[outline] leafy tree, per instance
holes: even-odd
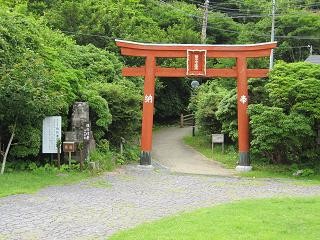
[[[283,109],[275,107],[269,107],[259,104],[249,105],[250,123],[252,131],[251,151],[255,154],[266,157],[270,162],[275,164],[294,163],[301,163],[301,156],[307,140],[313,137],[313,133],[309,119],[302,115],[296,113],[292,113],[288,115],[283,112]]]
[[[121,77],[122,62],[128,65],[138,66],[144,63],[144,59],[125,59],[119,56],[118,48],[114,45],[114,39],[119,38],[144,42],[154,42],[199,43],[202,21],[201,1],[168,1],[164,3],[154,0],[44,0],[0,0],[0,78],[4,80],[0,84],[10,83],[11,89],[6,84],[0,91],[4,103],[0,102],[0,120],[7,123],[0,125],[1,142],[14,142],[10,154],[15,157],[25,157],[29,155],[36,155],[40,145],[40,127],[38,123],[43,115],[50,114],[60,114],[67,120],[68,112],[74,101],[88,101],[93,121],[94,134],[98,140],[107,138],[115,144],[125,133],[132,135],[139,127],[142,82],[140,78],[133,78],[130,83]],[[267,148],[255,143],[254,147],[268,153],[269,157],[283,162],[290,161],[297,161],[297,156],[311,160],[317,151],[315,143],[316,127],[319,123],[319,71],[317,66],[304,64],[289,65],[279,61],[269,79],[249,80],[251,113],[257,123],[264,122],[267,118],[258,117],[262,110],[266,112],[265,116],[278,117],[282,121],[276,126],[292,130],[292,122],[306,118],[312,132],[311,136],[305,124],[301,126],[307,133],[300,138],[289,139],[288,131],[282,131],[279,136],[290,144],[283,147],[285,154],[277,154],[277,147],[271,141]],[[269,41],[271,22],[270,13],[271,1],[263,0],[244,0],[240,2],[219,0],[210,4],[207,34],[207,43],[252,43]],[[299,2],[287,0],[277,1],[276,37],[279,48],[275,51],[277,59],[292,61],[302,60],[310,53],[306,45],[313,45],[315,53],[319,52],[319,18],[315,10],[319,9],[316,0],[310,0]],[[204,84],[193,94],[190,107],[196,114],[197,121],[204,132],[223,131],[235,142],[237,138],[236,102],[235,80],[227,80],[214,82]],[[156,118],[163,121],[176,117],[176,114],[185,109],[190,92],[189,82],[164,78],[157,81],[156,98]],[[36,107],[33,120],[14,121],[9,110],[14,101],[10,102],[7,95],[20,89],[19,85],[28,87],[26,99],[14,94],[18,102],[30,98],[28,107],[32,106]],[[185,67],[185,59],[159,59],[158,64],[162,66]],[[209,67],[234,67],[234,60],[213,59],[207,62]],[[267,60],[249,60],[249,67],[266,67]],[[55,99],[55,108],[35,103],[46,98]],[[253,142],[259,135],[263,136],[263,127],[253,124]],[[266,123],[271,132],[274,131],[272,123]],[[63,128],[67,128],[68,122],[64,120]],[[26,70],[27,62],[34,63]],[[40,89],[43,95],[37,96]],[[292,146],[296,147],[297,151],[292,150]],[[309,144],[302,143],[306,139]]]
[[[109,139],[113,144],[118,145],[121,138],[126,138],[124,139],[129,140],[136,135],[140,127],[141,119],[141,112],[140,108],[142,96],[141,92],[135,87],[133,83],[126,81],[122,81],[118,84],[112,83],[108,84],[100,83],[94,83],[90,85],[91,90],[92,89],[108,103],[108,107],[112,116],[112,120],[108,126],[108,131],[103,133],[102,137]]]
[[[209,134],[219,132],[221,131],[221,122],[217,118],[216,111],[217,113],[219,103],[224,97],[228,93],[227,89],[218,84],[214,81],[209,81],[206,83],[201,85],[197,90],[197,95],[194,95],[189,106],[189,108],[195,112],[196,123],[197,123],[201,131]]]
[[[232,89],[231,91],[226,92],[221,100],[218,104],[217,109],[215,113],[216,116],[218,121],[221,122],[221,129],[223,133],[227,134],[232,141],[237,142],[238,140],[238,132],[237,111],[237,96],[236,89]]]
[[[3,159],[1,174],[3,174],[5,168],[6,160],[8,153],[13,141],[17,143],[14,147],[14,151],[17,156],[37,155],[40,145],[40,131],[36,130],[41,128],[41,122],[44,116],[55,113],[59,108],[59,96],[55,92],[51,92],[49,87],[51,79],[43,64],[42,60],[32,53],[28,52],[21,56],[21,61],[13,65],[13,68],[7,69],[1,71],[0,92],[0,103],[1,136],[10,136]]]
[[[320,36],[319,27],[320,21],[317,13],[306,10],[299,10],[295,9],[287,10],[289,6],[287,6],[280,9],[278,13],[275,34],[275,38],[278,43],[278,49],[275,50],[275,58],[290,62],[303,61],[309,54],[309,49],[308,45],[312,45],[315,53],[319,52]],[[271,24],[271,19],[266,17],[255,23],[251,22],[243,25],[239,37],[239,42],[244,43],[268,42],[270,38],[270,34]]]
[[[122,65],[116,55],[95,47],[93,45],[81,46],[76,45],[75,41],[58,32],[53,31],[45,26],[44,20],[36,20],[31,16],[25,16],[15,11],[10,12],[3,9],[0,13],[0,62],[1,66],[0,71],[0,138],[1,152],[4,157],[3,170],[8,156],[15,158],[22,158],[39,155],[41,143],[41,122],[44,117],[50,115],[61,115],[63,119],[63,129],[68,128],[67,118],[71,107],[74,101],[89,101],[94,133],[98,140],[102,138],[117,138],[126,134],[132,134],[139,127],[140,107],[140,92],[133,83],[124,82],[120,74]],[[112,109],[114,116],[113,123],[110,109]],[[123,113],[119,112],[119,108],[126,109]],[[8,145],[3,149],[3,144]],[[111,123],[115,124],[108,128]],[[120,98],[114,101],[113,98]]]
[[[252,149],[255,154],[262,155],[268,158],[272,163],[284,163],[301,162],[314,163],[319,150],[316,146],[316,139],[319,121],[320,97],[319,88],[320,90],[320,68],[318,65],[306,63],[297,63],[287,64],[283,62],[279,62],[271,73],[269,81],[265,86],[267,97],[264,101],[267,105],[253,105],[249,107],[249,112],[251,120],[252,138]]]
[[[249,109],[251,133],[251,149],[254,161],[264,158],[270,162],[275,164],[284,163],[301,163],[316,164],[317,155],[319,152],[316,141],[319,122],[320,97],[319,93],[320,85],[320,69],[318,65],[306,63],[293,63],[289,64],[282,62],[278,62],[268,78],[264,79],[249,79]],[[220,130],[228,136],[235,142],[237,142],[237,101],[236,88],[226,80],[221,82],[209,82],[201,86],[198,91],[197,95],[193,96],[190,107],[196,112],[196,116],[197,122],[203,131],[210,133]]]
[[[286,113],[294,111],[304,115],[314,121],[316,120],[320,120],[320,95],[319,91],[320,87],[320,69],[319,65],[307,63],[297,63],[287,64],[283,62],[279,62],[270,75],[270,82],[266,84],[266,90],[269,95],[270,101],[275,106],[283,108]]]

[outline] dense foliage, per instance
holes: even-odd
[[[115,38],[145,42],[178,43],[200,43],[202,23],[202,0],[168,0],[164,1],[152,0],[45,0],[0,0],[0,149],[3,156],[7,144],[12,136],[13,144],[9,155],[11,159],[24,158],[33,158],[39,154],[41,142],[41,121],[45,115],[61,115],[63,119],[63,131],[67,130],[69,126],[68,118],[72,104],[76,101],[89,101],[95,140],[109,140],[112,146],[117,146],[121,138],[132,139],[140,127],[142,86],[143,82],[140,78],[125,79],[121,77],[122,64],[137,66],[144,64],[142,58],[122,58],[114,42]],[[318,101],[319,77],[317,66],[279,63],[269,79],[250,80],[250,108],[253,152],[268,158],[272,162],[287,162],[308,161],[315,158],[318,148],[315,144],[317,125],[319,121],[319,105]],[[156,121],[171,121],[178,118],[180,112],[187,111],[188,99],[192,99],[189,110],[195,112],[198,124],[204,132],[225,132],[232,141],[237,142],[236,97],[235,83],[234,79],[214,80],[200,79],[202,86],[193,92],[190,87],[191,79],[169,79],[157,79],[155,109]],[[270,18],[271,0],[210,1],[206,43],[226,44],[266,42],[270,40],[271,17]],[[320,39],[320,31],[319,4],[317,0],[306,0],[300,1],[278,0],[276,10],[276,38],[279,47],[275,52],[275,58],[290,62],[303,60],[308,56],[312,44],[314,53],[319,53]],[[208,62],[209,67],[234,67],[234,59],[213,59]],[[159,59],[158,64],[162,66],[184,67],[186,63],[180,59]],[[267,67],[267,60],[250,60],[250,67]],[[267,131],[274,132],[273,136],[277,136],[282,144],[280,149],[278,142],[268,138]],[[274,122],[264,122],[270,117],[282,119],[277,127]],[[295,122],[301,123],[299,128],[293,127]]]
[[[179,1],[169,0],[165,1],[153,0],[123,0],[119,1],[111,0],[81,0],[77,1],[67,0],[52,0],[48,1],[20,0],[26,3],[27,11],[44,18],[51,27],[71,36],[81,45],[92,44],[100,48],[105,48],[114,52],[118,51],[114,44],[114,38],[146,42],[153,42],[200,43],[200,37],[202,25],[202,5],[204,1]],[[271,6],[271,1],[249,0],[236,1],[232,0],[210,2],[207,32],[207,43],[248,43],[265,42],[270,40],[271,20],[270,14]],[[295,2],[288,0],[277,1],[276,38],[279,48],[275,53],[277,59],[282,59],[288,61],[295,61],[305,59],[310,49],[307,45],[313,45],[314,52],[319,51],[320,41],[319,31],[320,19],[314,11],[320,8],[315,0],[311,0]],[[172,82],[160,79],[157,95],[160,101],[156,101],[156,121],[169,121],[178,117],[180,113],[186,110],[187,103],[186,99],[190,96],[190,87],[180,81]],[[128,65],[139,65],[143,64],[140,60],[124,59]],[[177,66],[181,63],[172,60],[170,66]]]
[[[6,144],[10,136],[14,134],[10,157],[15,159],[23,157],[37,156],[40,150],[41,142],[41,128],[42,120],[45,116],[60,115],[63,119],[63,131],[67,130],[69,126],[68,118],[70,109],[75,101],[88,101],[91,115],[94,134],[96,140],[107,139],[111,141],[115,138],[127,136],[131,138],[139,127],[141,91],[136,85],[122,78],[120,72],[122,64],[114,54],[97,48],[92,45],[82,46],[76,45],[74,41],[60,33],[52,31],[39,20],[6,10],[0,10],[0,47],[1,51],[0,86],[0,118],[1,122],[0,133],[2,144]]]
[[[320,69],[319,65],[307,63],[289,63],[279,62],[271,73],[269,79],[256,79],[249,81],[250,103],[249,108],[251,135],[251,150],[253,154],[253,160],[262,159],[276,164],[283,163],[292,163],[314,165],[319,164],[318,157],[320,152],[319,145],[317,143],[319,125],[320,95]],[[195,111],[197,122],[203,132],[207,134],[218,132],[223,132],[232,140],[237,142],[236,88],[230,85],[229,87],[224,84],[214,81],[202,85],[198,90],[198,94],[194,96],[189,107]]]
[[[261,104],[254,104],[250,106],[249,113],[251,118],[252,138],[252,151],[267,158],[274,163],[299,163],[304,162],[313,163],[317,163],[320,150],[317,141],[320,118],[320,65],[304,63],[297,63],[287,64],[282,62],[277,64],[270,76],[269,81],[264,87],[268,96]]]

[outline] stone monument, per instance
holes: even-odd
[[[89,115],[89,106],[87,102],[75,102],[73,106],[71,121],[71,127],[72,131],[66,132],[65,133],[65,141],[75,142],[77,146],[79,146],[80,143],[83,143],[83,147],[84,159],[87,159],[88,156],[90,151],[95,149],[95,142],[91,129],[91,125]],[[78,147],[77,149],[75,153],[75,157],[79,160],[80,153]]]

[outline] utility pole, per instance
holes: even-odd
[[[206,42],[206,32],[207,28],[208,16],[208,12],[209,0],[205,0],[204,7],[203,23],[202,27],[201,42],[203,44],[207,43]]]
[[[274,42],[275,38],[275,7],[276,3],[275,0],[272,0],[272,21],[271,38],[271,42]],[[274,62],[274,49],[272,49],[271,52],[270,58],[270,62],[269,69],[272,70]]]

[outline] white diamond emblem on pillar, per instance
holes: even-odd
[[[247,101],[247,97],[244,95],[241,96],[239,101],[243,104],[245,104]]]

